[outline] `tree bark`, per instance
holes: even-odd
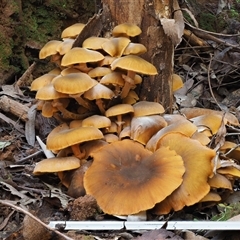
[[[168,19],[172,18],[173,8],[173,0],[136,0],[132,1],[120,0],[117,1],[113,0],[102,0],[103,8],[103,22],[108,25],[105,25],[109,31],[115,26],[122,23],[129,23],[138,25],[142,29],[142,33],[138,38],[133,40],[134,41],[142,43],[149,50],[142,57],[153,64],[158,69],[158,74],[154,76],[145,76],[138,92],[141,100],[153,101],[161,103],[165,108],[167,112],[171,112],[173,99],[172,88],[173,59],[174,51],[174,47],[170,38],[166,35],[160,22],[159,17]]]

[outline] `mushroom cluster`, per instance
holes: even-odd
[[[235,164],[224,164],[211,144],[218,132],[227,124],[239,125],[237,119],[231,114],[224,115],[220,112],[201,112],[192,108],[192,112],[183,110],[182,114],[166,114],[163,106],[159,103],[140,100],[134,89],[140,84],[144,75],[157,75],[156,67],[139,56],[147,51],[146,47],[139,43],[132,42],[132,38],[141,34],[141,30],[138,26],[131,24],[120,24],[113,28],[110,38],[93,36],[85,40],[81,46],[73,47],[74,41],[85,25],[81,24],[74,24],[62,32],[62,40],[53,40],[47,43],[41,50],[39,55],[41,59],[49,57],[56,64],[56,68],[33,81],[30,89],[35,92],[38,100],[38,108],[44,117],[55,117],[61,120],[61,124],[52,130],[48,136],[46,142],[47,148],[55,153],[56,157],[39,161],[34,170],[34,175],[50,172],[57,172],[62,184],[68,188],[68,194],[74,197],[82,196],[88,194],[93,196],[102,210],[108,214],[127,215],[150,209],[154,214],[166,214],[172,211],[178,211],[187,206],[206,201],[221,201],[219,189],[226,189],[231,191],[234,177],[240,177],[240,172]],[[229,147],[226,143],[219,151],[226,152]],[[177,79],[173,89],[180,88]]]

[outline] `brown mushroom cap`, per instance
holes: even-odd
[[[153,210],[155,214],[164,214],[168,213],[172,210],[177,211],[181,210],[185,206],[189,206],[194,204],[198,202],[209,192],[210,188],[208,180],[213,174],[212,158],[213,159],[217,153],[211,149],[201,145],[198,141],[191,139],[185,136],[180,133],[170,133],[162,138],[161,142],[160,147],[164,146],[176,151],[176,153],[182,157],[186,171],[183,177],[183,182],[180,187],[176,189],[173,193],[164,200],[156,205]]]
[[[90,77],[85,73],[80,72],[78,73],[72,73],[56,78],[53,82],[54,88],[59,92],[69,94],[76,94],[85,92],[95,86],[98,82]]]
[[[211,134],[216,134],[220,128],[222,123],[222,116],[215,114],[207,114],[203,115],[189,119],[191,121],[198,127],[198,131],[200,132],[204,132],[204,130],[210,130]]]
[[[106,67],[97,67],[93,69],[88,72],[88,75],[92,78],[97,78],[102,77],[112,72],[112,70],[110,68]]]
[[[162,128],[167,126],[167,124],[163,117],[158,115],[150,115],[152,116],[133,117],[131,123],[131,139],[132,139],[145,145],[154,134]]]
[[[85,26],[85,24],[81,23],[76,23],[66,28],[62,31],[61,38],[76,38],[83,29]]]
[[[208,184],[213,188],[219,188],[228,189],[232,190],[232,184],[230,180],[224,176],[218,173],[216,173],[213,177],[208,180]]]
[[[123,36],[130,37],[134,37],[140,35],[142,31],[138,26],[134,24],[124,23],[122,24],[120,24],[114,27],[112,31],[112,35],[116,37]]]
[[[73,67],[68,67],[66,68],[61,71],[61,75],[63,76],[67,75],[71,73],[77,73],[82,72],[80,70]]]
[[[173,92],[178,90],[183,87],[183,81],[181,77],[177,74],[173,74],[172,77],[173,84],[172,88]]]
[[[147,51],[146,47],[142,44],[138,43],[134,43],[130,42],[125,49],[123,53],[123,55],[129,55],[131,54],[136,55],[140,55],[146,52],[147,52]]]
[[[97,139],[101,139],[104,137],[103,136],[102,132],[98,129],[94,127],[81,127],[69,129],[69,128],[66,124],[62,124],[54,129],[50,133],[47,138],[46,144],[48,149],[51,150],[59,150],[67,147],[70,146],[84,142],[93,140]]]
[[[75,40],[70,38],[67,38],[63,40],[61,44],[58,45],[57,50],[60,55],[63,55],[67,53],[72,47]]]
[[[130,42],[131,41],[127,38],[123,37],[120,37],[116,38],[112,38],[108,41],[102,44],[102,49],[111,56],[114,57],[121,57],[125,49],[128,45]]]
[[[92,49],[93,50],[97,50],[102,49],[103,42],[104,43],[109,41],[109,39],[107,38],[93,36],[91,37],[90,37],[84,40],[82,46],[84,48]]]
[[[41,49],[39,53],[39,58],[42,59],[43,59],[49,56],[54,55],[58,53],[58,48],[61,43],[62,45],[62,41],[56,40],[52,40],[48,42],[41,48]]]
[[[102,84],[98,83],[96,85],[84,93],[84,97],[90,100],[103,99],[110,99],[114,97],[115,95],[113,91],[107,87]]]
[[[80,167],[80,163],[79,159],[73,156],[69,156],[71,157],[57,157],[45,159],[37,163],[34,169],[33,174],[37,175],[45,173],[51,173],[65,171],[75,169],[79,167]]]
[[[221,201],[221,196],[219,194],[212,191],[210,191],[207,195],[202,198],[199,202],[217,202]]]
[[[100,61],[104,59],[104,56],[100,53],[96,51],[78,47],[74,47],[65,54],[62,59],[61,64],[63,66],[68,66],[73,64],[84,63],[92,62],[96,62]]]
[[[92,116],[85,118],[82,122],[82,126],[84,127],[88,127],[92,126],[98,128],[106,128],[111,126],[111,121],[108,117],[100,115],[92,115]]]
[[[48,74],[45,74],[33,80],[33,82],[31,84],[31,91],[36,91],[38,90],[44,86],[50,83],[51,83],[51,82],[53,79],[54,78],[58,75],[54,74],[51,74],[47,73]]]
[[[232,114],[228,112],[225,113],[225,115],[223,111],[218,111],[210,109],[203,108],[199,108],[195,107],[193,108],[183,108],[181,109],[181,113],[185,115],[188,119],[203,115],[217,114],[221,116],[223,116],[224,115],[224,121],[227,121],[227,123],[235,126],[239,126],[239,122],[237,118]]]
[[[125,114],[129,113],[133,113],[134,111],[133,106],[129,104],[119,104],[115,105],[106,110],[105,114],[107,117],[111,117]]]
[[[182,182],[182,176],[185,172],[181,157],[174,152],[165,147],[161,148],[153,154],[149,151],[144,149],[142,145],[131,140],[124,140],[122,141],[118,141],[102,147],[100,150],[93,153],[94,162],[84,175],[84,185],[86,192],[94,197],[102,210],[106,213],[110,214],[125,215],[137,213],[151,208],[158,202],[162,200],[178,187]]]
[[[151,115],[161,114],[165,111],[163,107],[160,103],[147,101],[139,101],[133,105],[134,111],[134,117],[146,116]]]
[[[154,65],[153,65],[142,58],[138,56],[134,55],[129,55],[125,56],[118,58],[111,63],[111,69],[114,70],[117,68],[120,68],[125,70],[129,70],[137,73],[149,75],[155,75],[157,74],[157,70]]]
[[[194,124],[187,120],[183,120],[169,125],[165,127],[160,130],[154,135],[153,135],[147,143],[146,146],[146,148],[154,152],[160,145],[160,142],[163,137],[167,134],[172,133],[179,133],[183,134],[188,137],[190,137],[197,131],[197,127]]]
[[[62,98],[67,98],[68,96],[67,94],[61,93],[55,90],[55,89],[52,83],[51,83],[49,84],[48,84],[44,86],[37,91],[35,99],[36,97],[36,99],[45,100],[50,100]]]

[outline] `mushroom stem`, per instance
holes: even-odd
[[[80,145],[78,144],[74,144],[76,145],[72,145],[71,148],[73,152],[74,156],[81,160],[82,159],[84,158],[86,154],[85,155],[85,151],[81,152],[80,147]]]
[[[117,123],[117,130],[118,136],[119,136],[122,130],[122,126],[124,123],[122,120],[122,115],[118,115],[117,118],[116,125]]]
[[[80,94],[69,94],[69,96],[73,98],[77,101],[79,105],[83,106],[83,107],[88,109],[90,110],[94,110],[94,106],[90,104],[91,103],[87,101],[81,97],[82,93]]]
[[[121,96],[122,99],[126,97],[127,97],[128,94],[132,86],[134,85],[134,81],[135,73],[134,71],[128,71],[128,74],[126,75],[123,74],[122,76],[125,81],[125,83],[122,89]]]
[[[76,120],[80,120],[85,118],[91,115],[93,113],[88,112],[83,114],[79,114],[73,113],[69,111],[65,108],[64,108],[62,104],[58,102],[53,102],[53,107],[55,107],[63,114],[63,118]]]
[[[76,65],[74,65],[74,69],[75,68],[81,71],[82,72],[87,73],[91,70],[93,69],[91,68],[89,68],[86,63],[80,63]]]
[[[105,108],[104,108],[102,99],[96,99],[96,104],[98,107],[102,115],[105,115]]]

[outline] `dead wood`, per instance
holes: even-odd
[[[25,122],[28,120],[28,116],[27,116],[29,109],[27,106],[4,95],[0,97],[0,108],[2,111],[10,113],[16,116]]]

